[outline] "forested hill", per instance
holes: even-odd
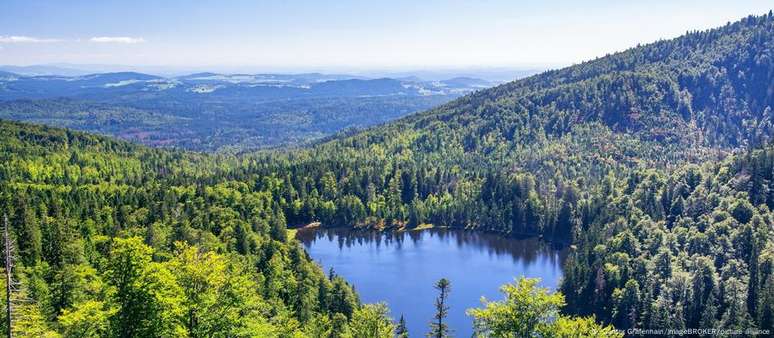
[[[286,235],[285,227],[320,221],[323,226],[398,228],[429,224],[497,232],[505,236],[540,235],[559,243],[573,245],[562,284],[570,313],[591,314],[618,327],[691,328],[771,328],[774,323],[774,152],[771,147],[774,62],[774,16],[770,13],[708,31],[692,33],[476,93],[441,107],[352,135],[344,135],[306,149],[243,154],[239,156],[206,155],[156,150],[63,130],[0,122],[0,206],[9,213],[21,263],[17,274],[34,304],[24,318],[45,318],[25,324],[41,333],[53,329],[75,336],[128,332],[141,336],[172,336],[171,331],[210,337],[213,328],[229,328],[228,336],[305,333],[311,336],[332,336],[343,329],[357,337],[358,323],[387,326],[383,307],[360,305],[347,283],[333,275],[326,277]],[[222,278],[201,277],[214,271]],[[208,265],[221,270],[196,269]],[[241,320],[246,312],[255,320]],[[127,284],[122,276],[137,278]]]
[[[771,109],[774,92],[774,16],[752,16],[726,26],[644,46],[560,70],[549,72],[473,94],[428,111],[359,133],[330,140],[308,150],[265,155],[280,166],[264,165],[258,169],[289,174],[287,180],[299,202],[289,218],[299,224],[320,216],[298,211],[311,209],[305,196],[314,182],[324,188],[316,191],[329,199],[356,197],[368,211],[346,223],[415,224],[426,222],[520,234],[539,233],[569,236],[569,220],[578,199],[594,190],[607,176],[626,176],[632,168],[656,168],[671,170],[687,162],[699,163],[720,158],[739,149],[767,143],[774,132]]]
[[[418,132],[453,134],[452,142],[457,143],[470,153],[494,151],[497,143],[507,143],[508,148],[520,147],[545,137],[558,137],[570,132],[579,125],[598,122],[615,132],[634,136],[641,141],[656,141],[665,144],[730,147],[745,145],[765,144],[773,132],[771,108],[774,102],[774,20],[771,14],[752,16],[720,28],[690,33],[674,39],[656,42],[559,70],[551,71],[471,94],[426,112],[414,115],[359,136],[379,140],[379,136],[407,129]],[[417,144],[418,148],[426,148],[428,144]]]
[[[424,223],[497,232],[506,235],[540,235],[578,248],[569,260],[564,285],[572,313],[591,314],[622,328],[641,327],[679,328],[772,326],[774,279],[771,268],[774,195],[771,150],[751,151],[771,143],[774,93],[774,14],[750,17],[725,26],[643,46],[567,68],[546,73],[469,95],[434,109],[352,135],[343,135],[304,151],[263,153],[241,173],[282,174],[286,218],[292,225],[318,220],[328,226],[382,227],[414,227]]]
[[[360,133],[319,145],[308,153],[313,162],[331,160],[335,162],[387,164],[379,159],[390,157],[388,168],[401,167],[401,171],[442,171],[438,176],[488,172],[525,172],[545,180],[585,178],[598,179],[612,169],[635,167],[667,167],[687,161],[698,162],[716,158],[738,147],[766,144],[774,133],[772,107],[774,95],[774,17],[768,15],[751,17],[726,26],[644,46],[556,71],[552,71],[472,94],[429,111]],[[443,172],[456,166],[466,170],[451,172]]]
[[[269,190],[257,189],[253,182],[233,181],[223,172],[239,164],[234,157],[207,156],[145,147],[73,131],[0,121],[0,214],[7,215],[13,250],[12,334],[17,337],[320,337],[335,330],[342,337],[358,336],[369,325],[389,325],[384,306],[361,305],[353,289],[333,272],[327,275],[310,259],[297,242],[288,239],[285,221]],[[0,315],[0,332],[8,330],[5,310]],[[5,277],[0,283],[5,290]],[[0,302],[5,309],[5,296]]]
[[[634,133],[646,139],[696,142],[700,145],[729,146],[766,143],[771,134],[772,106],[774,102],[774,20],[771,13],[761,16],[751,16],[732,24],[706,31],[690,32],[683,36],[642,46],[563,69],[547,72],[469,95],[425,114],[406,119],[419,125],[430,119],[461,119],[461,115],[477,115],[488,121],[514,115],[521,118],[522,125],[542,128],[547,134],[558,135],[569,132],[574,125],[598,120],[615,131]]]

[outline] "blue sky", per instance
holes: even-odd
[[[750,14],[762,14],[774,7],[770,1],[682,1],[678,0],[622,1],[438,1],[434,0],[350,1],[205,1],[187,0],[82,1],[4,0],[0,3],[0,64],[22,65],[53,63],[149,65],[176,67],[245,68],[267,70],[309,70],[396,69],[446,67],[502,67],[571,64],[662,38],[676,37],[688,30],[711,28]]]

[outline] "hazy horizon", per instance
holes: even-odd
[[[497,78],[501,74],[514,74],[537,73],[548,69],[561,68],[568,64],[554,64],[510,66],[490,66],[474,67],[470,66],[450,67],[435,67],[431,66],[421,67],[397,67],[393,68],[379,67],[366,68],[308,67],[269,67],[247,66],[193,66],[189,67],[150,65],[89,64],[61,63],[44,63],[42,64],[0,64],[0,70],[14,72],[12,68],[25,69],[28,74],[43,75],[53,74],[60,75],[77,75],[95,73],[128,72],[137,72],[169,77],[179,76],[202,72],[211,72],[225,74],[303,74],[316,73],[332,75],[339,74],[370,78],[383,77],[390,77],[394,78],[416,76],[427,80],[442,79],[447,79],[451,77],[468,77]],[[29,73],[31,69],[45,69],[50,67],[52,71],[38,72]],[[74,71],[70,73],[53,71],[57,69]],[[16,71],[23,76],[25,72]]]
[[[396,72],[429,69],[502,68],[553,68],[577,63],[657,40],[676,37],[688,31],[712,28],[751,14],[760,15],[771,10],[770,3],[754,0],[729,2],[719,1],[651,1],[644,4],[595,1],[582,4],[565,1],[545,3],[494,1],[475,5],[459,1],[444,2],[432,1],[418,3],[403,1],[376,4],[351,1],[323,4],[314,1],[266,2],[236,1],[214,4],[172,1],[159,4],[151,1],[93,3],[86,1],[11,1],[0,3],[0,64],[21,66],[47,64],[118,65],[146,69],[281,72]]]

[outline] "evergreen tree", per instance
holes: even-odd
[[[397,326],[395,331],[396,337],[401,338],[408,338],[409,334],[404,317],[405,316],[401,315]]]
[[[449,281],[444,278],[439,279],[434,286],[434,287],[439,293],[435,301],[436,313],[433,320],[430,325],[431,330],[428,334],[428,337],[441,338],[450,337],[450,330],[444,320],[448,315],[449,307],[447,302],[451,286]]]

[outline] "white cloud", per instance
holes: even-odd
[[[58,39],[40,38],[25,36],[0,36],[0,43],[43,43],[58,42],[63,41]]]
[[[114,43],[131,44],[142,43],[146,41],[142,38],[126,37],[93,37],[88,41],[96,43]]]

